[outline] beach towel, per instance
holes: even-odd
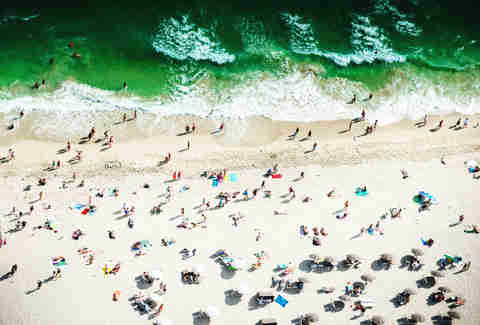
[[[219,182],[217,181],[219,180],[215,179],[212,181],[212,186],[214,187],[218,187]]]
[[[360,196],[364,196],[368,195],[368,190],[366,191],[361,191],[358,187],[355,192],[355,195]]]
[[[84,208],[86,209],[82,210],[81,214],[84,215],[85,215],[89,212],[89,208]]]
[[[285,298],[280,295],[278,295],[275,299],[274,301],[284,308],[285,308],[288,303],[288,302]]]
[[[229,178],[231,182],[237,182],[238,178],[238,176],[236,174],[232,173],[226,176],[230,177]]]
[[[282,178],[282,175],[280,174],[273,174],[271,175],[272,179],[278,179]]]
[[[85,206],[84,204],[77,204],[73,207],[78,210],[82,210]]]

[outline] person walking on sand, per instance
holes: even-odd
[[[347,209],[349,206],[349,201],[347,201],[349,200],[345,201],[344,205],[344,209]]]
[[[67,146],[66,149],[68,153],[71,149],[71,143],[68,139],[67,144]]]
[[[312,152],[315,151],[318,145],[317,142],[314,142],[313,146],[312,147],[312,151],[311,149]]]
[[[127,114],[125,113],[123,113],[122,120],[123,123],[125,123],[127,118]]]
[[[187,141],[187,150],[191,149],[190,148],[190,141]]]
[[[14,265],[13,264],[9,273],[9,276],[13,276],[17,271],[18,270],[18,266],[19,265],[15,264]]]
[[[42,286],[43,282],[40,280],[37,281],[37,286],[36,290],[40,290],[40,289]]]
[[[438,129],[442,128],[444,120],[440,120],[438,126],[437,127]]]
[[[196,126],[194,122],[193,121],[191,128],[191,132],[192,134],[195,133]]]
[[[39,194],[39,201],[42,200],[43,196],[43,191],[40,191]]]
[[[470,118],[466,117],[465,116],[463,124],[463,128],[467,128],[468,127],[468,123],[469,119]]]

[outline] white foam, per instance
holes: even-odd
[[[157,114],[159,123],[165,123],[160,117],[188,114],[211,119],[242,119],[252,116],[263,116],[275,120],[308,122],[322,120],[350,119],[358,116],[363,108],[367,109],[367,118],[372,121],[379,120],[379,124],[389,124],[404,118],[416,119],[428,113],[442,114],[452,112],[472,114],[480,110],[480,97],[463,95],[447,96],[446,90],[423,80],[417,82],[414,89],[410,84],[406,85],[401,79],[402,74],[387,87],[375,94],[372,101],[349,105],[345,103],[355,94],[361,99],[367,97],[369,90],[357,83],[341,79],[322,79],[309,72],[293,72],[280,79],[270,78],[250,82],[225,91],[224,100],[218,101],[217,93],[211,89],[194,86],[186,87],[182,96],[170,101],[159,99],[144,99],[139,97],[120,95],[115,92],[102,90],[70,81],[64,83],[61,88],[53,92],[15,98],[0,99],[0,107],[5,113],[19,110],[48,112],[50,114],[39,114],[35,129],[36,134],[40,136],[70,136],[86,130],[99,118],[96,112],[101,111],[131,110],[135,109],[148,111]],[[169,125],[161,124],[168,129]],[[105,121],[106,125],[112,121]]]
[[[214,22],[207,28],[201,28],[193,23],[188,15],[184,15],[179,19],[173,18],[163,19],[160,23],[156,33],[153,38],[152,43],[153,48],[158,52],[178,60],[192,59],[197,60],[206,60],[221,64],[232,62],[235,60],[235,55],[228,53],[228,51],[220,46],[220,42],[216,41],[215,31],[216,27]]]
[[[353,51],[349,53],[342,53],[322,48],[315,34],[312,24],[309,20],[298,15],[293,15],[285,12],[282,17],[288,28],[290,46],[291,50],[299,54],[314,55],[320,56],[331,60],[336,64],[340,66],[347,66],[352,63],[356,64],[371,63],[378,60],[390,63],[397,62],[406,62],[406,56],[394,52],[389,46],[390,42],[383,30],[379,27],[374,25],[368,17],[359,15],[354,15],[351,25],[351,34],[350,41]]]

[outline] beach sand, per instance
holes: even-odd
[[[426,127],[417,128],[411,120],[377,128],[373,135],[353,138],[362,133],[365,123],[356,124],[350,132],[341,133],[349,123],[342,121],[306,124],[269,121],[261,118],[226,122],[225,131],[215,135],[210,134],[217,125],[211,121],[197,121],[197,135],[178,136],[189,116],[167,121],[172,126],[150,136],[138,129],[143,120],[140,114],[139,119],[110,128],[115,140],[113,148],[103,151],[102,143],[78,144],[79,136],[72,138],[71,152],[56,154],[66,143],[34,136],[20,129],[2,140],[1,153],[13,146],[17,159],[1,165],[2,228],[8,244],[0,248],[0,277],[16,263],[19,269],[13,277],[0,281],[0,324],[152,324],[132,308],[129,298],[140,291],[147,295],[158,289],[158,281],[150,288],[138,288],[135,278],[144,272],[160,269],[168,289],[164,297],[165,308],[157,319],[170,319],[175,324],[193,324],[193,313],[214,305],[221,313],[214,324],[253,324],[262,318],[273,317],[286,325],[303,313],[317,312],[323,324],[358,324],[374,315],[382,315],[390,325],[414,312],[424,314],[429,325],[433,317],[449,310],[445,301],[430,307],[425,300],[435,289],[416,288],[416,281],[438,268],[436,262],[445,254],[460,256],[473,263],[470,271],[457,274],[459,266],[437,281],[467,299],[466,305],[456,309],[464,316],[456,324],[478,324],[480,320],[480,302],[479,235],[464,233],[465,225],[480,223],[476,204],[480,182],[467,172],[464,162],[471,159],[480,160],[480,128],[447,129],[459,116],[447,116],[442,130],[429,132],[441,117],[433,117]],[[305,276],[310,280],[301,294],[274,291],[289,300],[285,309],[275,302],[262,308],[251,308],[251,299],[256,291],[270,289],[276,265],[290,263],[297,266],[290,278]],[[183,220],[179,210],[185,207],[185,215],[194,221],[201,219],[198,207],[204,198],[214,206],[219,202],[213,197],[221,191],[234,192],[259,187],[263,179],[272,198],[263,198],[263,191],[249,201],[233,200],[224,207],[206,211],[206,227],[198,226],[190,230],[176,227]],[[357,270],[312,273],[306,266],[311,253],[343,259],[346,254],[358,254],[364,263]],[[359,281],[362,274],[373,274],[376,279],[367,286],[365,294],[346,303],[345,309],[339,313],[326,312],[323,307],[342,295],[347,281]],[[227,272],[209,256],[219,249],[226,249],[233,257],[246,259],[249,265],[256,262],[254,254],[263,251],[267,254],[262,266],[254,271]],[[399,260],[413,248],[420,248],[425,252],[422,270],[414,273],[401,268]],[[380,220],[384,234],[356,236],[361,228],[377,222],[389,208],[403,208],[401,218]],[[217,187],[200,175],[204,170],[224,169],[239,176],[236,182],[227,180]],[[43,284],[41,289],[30,293],[38,281],[48,278],[55,269],[50,258],[56,256],[66,257],[67,265],[61,267],[62,278]],[[4,233],[15,226],[15,217],[8,214],[14,205],[23,212],[34,204],[33,213],[22,218],[28,223],[25,229],[15,233]],[[413,197],[420,191],[429,192],[439,200],[429,211],[419,212]],[[180,271],[193,266],[203,268],[201,284],[197,285],[182,284]],[[324,227],[328,235],[321,238],[321,246],[312,246],[312,234],[301,236],[300,225]],[[396,308],[390,300],[406,288],[415,288],[418,292],[408,305]],[[374,271],[371,264],[382,253],[394,254],[394,264],[389,271]],[[238,303],[232,305],[225,293],[245,283],[253,290]],[[373,300],[375,306],[357,319],[350,306],[354,300]],[[130,248],[134,242],[148,239],[152,245],[145,256],[134,256]],[[121,210],[124,204],[135,207],[135,226],[130,230]],[[171,186],[173,197],[158,215],[150,215],[151,207],[165,201],[166,186]],[[90,195],[97,209],[94,214],[83,215],[73,206],[88,203]],[[94,265],[88,265],[76,251],[84,246],[94,251]],[[266,179],[262,175],[277,162],[282,179]],[[43,224],[48,219],[55,220],[57,232],[32,228]],[[102,267],[122,263],[117,275],[104,275]],[[345,200],[349,201],[348,216],[342,220],[335,218],[335,211],[343,209]],[[366,185],[370,194],[363,197],[354,195],[356,187]],[[239,212],[246,217],[235,227],[229,215]],[[197,248],[196,255],[184,260],[179,251]],[[320,294],[316,291],[325,285],[337,288],[333,294]],[[69,164],[77,149],[83,151],[81,163]],[[52,160],[62,160],[61,169],[46,171]],[[302,133],[294,140],[286,140],[298,124]],[[79,228],[87,234],[74,241],[71,232]],[[432,247],[421,246],[421,237],[435,239]],[[161,246],[161,238],[175,239],[175,243],[168,247]],[[120,168],[104,168],[108,161],[122,162]],[[165,165],[158,164],[169,151],[173,159]],[[172,172],[182,170],[182,179],[172,182]],[[286,199],[290,185],[295,189],[296,199]],[[74,171],[77,179],[62,190],[62,182],[70,180]],[[462,213],[465,217],[464,224],[450,227]],[[312,139],[300,141],[308,129],[314,130]],[[36,186],[39,177],[47,177],[47,186]],[[326,194],[334,187],[338,196],[329,199]],[[107,230],[115,230],[116,240],[108,239]],[[115,186],[119,189],[119,197],[108,195]],[[120,290],[120,300],[112,301],[112,294]],[[318,142],[317,151],[308,153],[314,141]],[[410,177],[402,179],[400,169],[406,169]],[[192,149],[181,152],[188,139]],[[273,210],[286,211],[288,215],[274,215]],[[99,198],[94,195],[104,189],[105,197]],[[305,178],[297,181],[300,171],[305,171]],[[312,202],[301,202],[305,196],[312,197]],[[27,184],[33,185],[30,191],[23,191]],[[35,203],[41,190],[44,198]],[[97,137],[105,130],[97,127]],[[439,163],[443,155],[447,165]],[[76,187],[84,179],[85,187]]]

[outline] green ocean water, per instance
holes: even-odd
[[[393,0],[349,1],[233,1],[221,2],[205,0],[168,3],[153,1],[112,1],[84,2],[80,8],[63,8],[53,4],[34,9],[26,8],[10,8],[0,10],[0,88],[5,96],[19,97],[37,93],[30,87],[37,81],[46,80],[47,86],[42,92],[54,92],[66,79],[104,90],[120,91],[124,80],[128,83],[128,93],[148,98],[159,97],[172,100],[190,90],[193,85],[207,87],[220,96],[224,91],[261,78],[281,78],[303,67],[320,73],[325,80],[340,78],[360,83],[371,91],[381,90],[404,74],[410,84],[427,81],[457,91],[476,92],[475,84],[480,82],[480,26],[474,1]],[[73,53],[78,53],[81,58],[72,58]],[[74,42],[73,49],[67,45]]]

